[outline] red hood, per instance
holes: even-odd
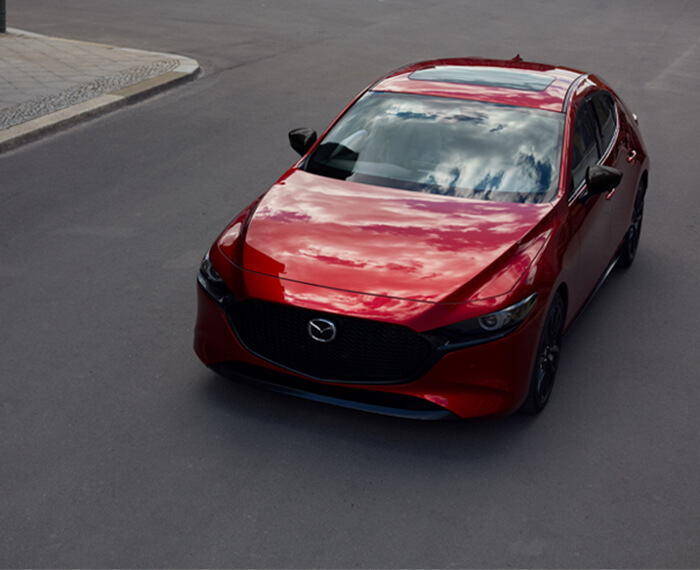
[[[292,170],[265,195],[250,220],[241,262],[244,269],[299,282],[360,293],[431,302],[463,300],[464,285],[472,292],[494,278],[498,279],[498,294],[507,292],[515,283],[541,246],[528,248],[530,254],[517,262],[515,274],[498,262],[522,250],[521,241],[551,208],[551,204],[535,205],[466,200],[346,182]]]

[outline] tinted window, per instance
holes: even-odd
[[[614,100],[608,93],[602,92],[594,95],[590,100],[595,117],[599,135],[601,138],[601,152],[605,153],[612,142],[616,132],[617,124],[617,118]]]
[[[354,105],[332,129],[306,163],[305,169],[316,174],[364,183],[464,198],[526,202],[540,202],[552,199],[557,193],[560,154],[560,143],[564,116],[558,113],[454,99],[370,92]]]
[[[554,81],[554,77],[538,73],[487,67],[467,68],[460,66],[440,66],[412,72],[409,79],[418,80],[489,86],[532,91],[543,91]]]
[[[589,166],[595,164],[599,158],[595,129],[596,129],[595,123],[588,103],[582,103],[577,112],[574,128],[572,149],[571,172],[571,176],[572,182],[570,192],[574,192],[585,180],[586,171]]]

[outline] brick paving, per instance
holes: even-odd
[[[197,71],[198,65],[194,60],[172,55],[77,41],[48,37],[12,29],[8,29],[7,33],[0,34],[0,133],[5,130],[74,106],[86,101],[183,69],[182,75],[190,75]]]

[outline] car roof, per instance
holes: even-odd
[[[439,59],[414,63],[395,70],[374,84],[371,91],[424,95],[475,100],[563,112],[570,87],[585,74],[573,69],[523,61],[517,56],[511,60],[501,60],[474,58]]]

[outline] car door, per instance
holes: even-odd
[[[586,170],[601,161],[601,151],[595,116],[589,98],[585,98],[579,105],[576,111],[570,153],[569,221],[578,253],[574,275],[569,284],[570,305],[574,312],[578,311],[592,291],[609,264],[615,249],[610,240],[611,205],[605,193],[588,197],[586,185]]]

